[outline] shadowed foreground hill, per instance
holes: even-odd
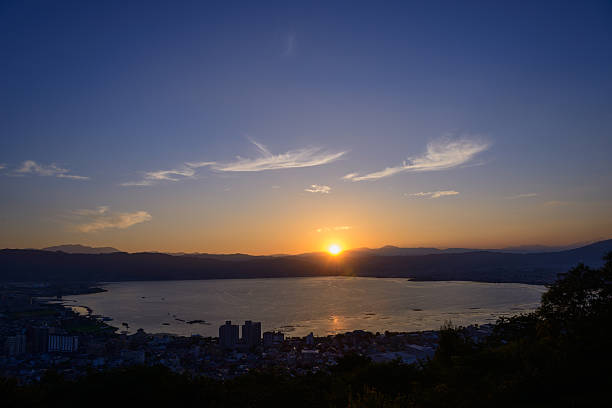
[[[269,257],[256,257],[241,261],[150,253],[70,254],[62,252],[5,249],[0,252],[0,281],[8,282],[31,281],[116,281],[247,278],[334,276],[397,277],[419,280],[459,280],[495,282],[550,283],[555,279],[557,273],[579,263],[597,267],[602,265],[601,256],[612,249],[612,239],[575,249],[550,253],[522,254],[481,251],[475,252],[411,256],[381,256],[358,253],[347,253],[335,258],[325,254],[311,254],[295,256]]]

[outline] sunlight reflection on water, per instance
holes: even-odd
[[[303,336],[312,331],[317,335],[334,334],[359,329],[370,331],[412,331],[438,329],[447,319],[458,325],[494,322],[498,316],[530,311],[537,307],[545,287],[533,285],[507,283],[503,284],[471,282],[417,282],[404,279],[391,279],[344,277],[311,278],[133,282],[111,283],[103,285],[109,292],[65,297],[66,303],[71,306],[87,306],[96,314],[111,317],[110,324],[123,330],[122,322],[128,323],[130,334],[141,328],[148,332],[162,332],[183,335],[200,334],[204,336],[218,336],[218,327],[228,319],[240,324],[245,320],[262,321],[262,330],[280,330],[291,336]]]

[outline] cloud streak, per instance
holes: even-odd
[[[324,151],[323,149],[310,147],[292,150],[279,154],[272,154],[266,146],[254,140],[249,139],[259,152],[259,157],[253,158],[246,158],[238,157],[234,161],[223,163],[213,161],[187,162],[177,169],[146,172],[142,180],[121,183],[122,186],[150,186],[162,181],[179,181],[196,177],[196,169],[207,167],[217,172],[254,172],[318,166],[330,163],[345,155],[346,151],[334,152]]]
[[[522,194],[518,194],[513,196],[509,196],[505,198],[511,200],[517,199],[526,198],[531,198],[536,197],[539,195],[536,193],[524,193]]]
[[[318,193],[329,194],[331,190],[331,187],[324,185],[313,184],[308,188],[304,189],[304,191],[314,193]]]
[[[343,180],[358,181],[376,180],[405,172],[417,172],[438,171],[453,168],[467,163],[471,160],[479,153],[487,149],[490,145],[485,142],[467,139],[454,140],[444,139],[428,143],[425,154],[408,159],[398,166],[388,167],[382,170],[362,175],[358,173],[351,173],[344,176]]]
[[[193,178],[195,175],[195,170],[190,167],[185,167],[180,169],[166,170],[154,171],[150,172],[146,172],[143,179],[137,181],[127,182],[120,184],[123,186],[150,186],[160,181],[180,181],[186,179]]]
[[[74,221],[74,226],[77,231],[85,233],[90,233],[110,229],[125,229],[137,224],[151,220],[152,216],[147,211],[123,212],[113,212],[106,206],[100,206],[95,209],[85,209],[77,210],[72,213],[72,217]]]
[[[29,174],[34,175],[52,177],[69,179],[80,180],[89,180],[89,177],[70,174],[70,170],[60,167],[53,163],[46,165],[40,164],[32,160],[25,160],[18,169],[14,172],[19,175],[25,175]]]
[[[315,148],[311,147],[292,150],[279,154],[272,154],[264,145],[253,140],[250,140],[257,148],[261,156],[253,159],[238,157],[235,161],[227,163],[217,163],[211,162],[210,166],[215,170],[225,172],[256,172],[270,170],[310,167],[322,165],[330,163],[338,159],[346,153],[345,151],[337,152],[332,152],[324,151],[320,148]]]
[[[405,194],[406,196],[411,197],[423,198],[434,199],[443,197],[448,196],[458,195],[459,193],[458,191],[452,190],[444,190],[444,191],[422,192],[415,193],[409,194]]]

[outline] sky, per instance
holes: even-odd
[[[0,2],[0,248],[35,248],[68,243],[115,247],[127,251],[155,251],[272,254],[317,251],[335,243],[344,248],[382,245],[497,248],[525,244],[560,245],[612,238],[612,4],[608,1],[359,2],[43,1],[6,1]]]

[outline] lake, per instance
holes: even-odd
[[[93,313],[112,318],[108,323],[123,330],[127,329],[122,323],[128,323],[128,333],[134,333],[139,327],[150,333],[170,333],[188,336],[194,334],[217,336],[219,326],[228,320],[241,325],[245,320],[262,321],[262,331],[279,330],[290,336],[304,336],[311,332],[319,336],[341,333],[358,329],[374,332],[436,330],[447,321],[460,325],[492,323],[501,315],[510,315],[533,310],[539,306],[541,294],[547,289],[543,286],[520,284],[447,281],[437,282],[420,282],[394,278],[390,279],[351,277],[323,277],[315,278],[239,279],[186,281],[154,281],[109,283],[101,285],[109,292],[64,297],[66,306],[82,306],[90,308]]]

